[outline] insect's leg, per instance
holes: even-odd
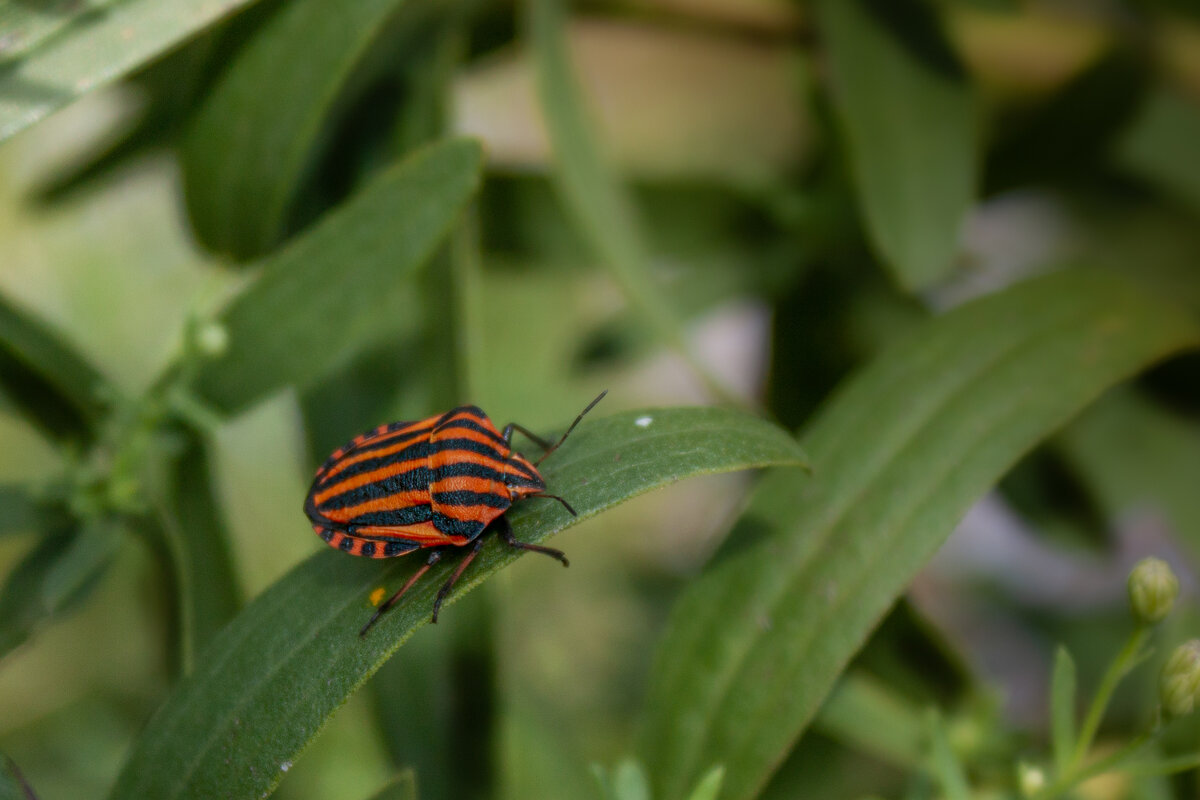
[[[483,545],[483,536],[476,538],[470,553],[462,561],[450,577],[441,588],[436,597],[433,609],[432,622],[436,624],[441,604],[466,568],[474,559]]]
[[[443,553],[438,549],[434,549],[430,554],[426,562],[417,572],[413,574],[403,587],[377,608],[373,615],[360,631],[360,637],[365,635],[381,616],[395,604],[417,581],[431,567],[441,559]]]
[[[495,523],[498,534],[508,546],[517,549],[539,552],[554,558],[562,562],[564,566],[569,566],[569,562],[563,551],[551,548],[521,542],[515,538],[510,524],[506,518],[502,516]]]
[[[519,431],[538,446],[544,451],[549,451],[552,447],[551,443],[533,433],[517,423],[510,423],[503,429],[503,437],[507,443],[511,446],[512,435],[514,430]]]

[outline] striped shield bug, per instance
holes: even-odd
[[[549,493],[537,466],[564,442],[581,420],[606,394],[606,390],[589,403],[553,445],[517,423],[509,423],[501,434],[478,406],[464,406],[420,421],[385,424],[364,433],[332,453],[318,469],[303,508],[315,531],[327,544],[351,555],[373,558],[397,557],[425,547],[431,550],[425,564],[392,596],[382,603],[360,631],[362,637],[450,548],[472,547],[439,591],[433,606],[432,621],[436,623],[440,606],[452,587],[482,547],[484,530],[493,529],[512,548],[541,552],[569,565],[563,551],[517,541],[504,514],[513,503],[526,498],[547,498],[559,501],[573,516],[577,513],[564,498]],[[544,451],[535,463],[511,448],[513,432],[520,432]]]

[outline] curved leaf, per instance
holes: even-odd
[[[263,254],[282,238],[292,203],[318,148],[328,139],[332,123],[351,92],[348,86],[370,47],[405,0],[310,0],[284,5],[240,52],[198,111],[186,137],[182,160],[186,201],[196,233],[210,248],[242,258]]]
[[[121,522],[112,518],[85,523],[79,530],[56,533],[43,537],[13,569],[0,589],[0,658],[28,639],[38,627],[83,599],[95,586],[108,567],[122,541],[125,530]]]
[[[439,564],[363,639],[357,633],[371,612],[366,598],[375,587],[395,588],[423,562],[418,556],[387,563],[355,558],[327,549],[304,561],[258,598],[223,631],[199,661],[199,669],[181,683],[143,732],[113,791],[112,798],[260,797],[271,790],[332,713],[429,617],[434,594],[456,565],[454,557]],[[789,435],[770,423],[723,409],[683,408],[619,414],[604,419],[588,419],[543,467],[548,485],[570,499],[580,516],[572,519],[557,503],[521,503],[509,513],[518,539],[536,543],[625,499],[689,476],[765,466],[802,463],[803,455]],[[448,600],[449,604],[519,555],[492,537]],[[297,508],[291,518],[298,535],[311,535]]]
[[[194,669],[196,656],[235,615],[242,604],[242,595],[230,546],[229,535],[216,491],[210,476],[210,456],[207,442],[188,432],[179,452],[172,455],[168,463],[156,464],[163,476],[160,496],[156,497],[157,521],[173,563],[180,615],[179,659],[184,672]]]
[[[715,375],[697,360],[684,338],[682,324],[672,299],[658,289],[651,279],[651,259],[648,245],[642,233],[633,202],[607,164],[593,133],[567,53],[564,0],[528,0],[527,22],[536,68],[540,107],[556,161],[554,177],[564,201],[583,234],[626,297],[631,307],[643,317],[662,342],[679,353],[716,398],[735,404],[739,401]]]
[[[64,28],[48,38],[34,32],[35,41],[26,41],[21,32],[7,27],[18,23],[15,17],[0,20],[6,26],[0,29],[0,62],[8,52],[21,51],[15,60],[0,65],[0,142],[89,91],[113,82],[205,28],[230,15],[254,0],[124,0],[105,4],[103,8],[91,7],[75,16]]]
[[[827,0],[820,4],[820,21],[830,58],[832,94],[870,240],[901,286],[911,290],[923,288],[945,276],[953,266],[961,229],[976,194],[980,133],[973,94],[963,73],[945,43],[929,8],[913,0]]]
[[[7,395],[26,417],[51,439],[71,439],[83,442],[89,441],[106,413],[104,397],[114,398],[116,391],[105,377],[44,323],[0,296],[0,391]]]
[[[226,309],[219,320],[229,333],[229,349],[221,359],[206,363],[198,376],[197,389],[208,400],[227,413],[241,410],[270,392],[288,384],[303,385],[343,363],[364,346],[407,323],[411,316],[407,281],[432,253],[478,186],[482,157],[478,144],[468,140],[449,140],[428,146],[385,172],[312,230],[263,263],[261,276]]]
[[[780,471],[763,480],[731,538],[757,533],[759,539],[731,553],[690,586],[673,610],[652,677],[641,754],[658,782],[656,798],[677,799],[708,767],[721,762],[727,769],[723,798],[748,798],[763,786],[804,728],[846,664],[894,600],[967,510],[1018,458],[1112,384],[1156,360],[1200,340],[1193,320],[1108,274],[1073,271],[1046,276],[967,305],[931,321],[875,361],[831,400],[803,439],[818,469],[811,482]]]

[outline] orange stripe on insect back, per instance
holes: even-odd
[[[397,539],[418,544],[422,546],[449,544],[459,545],[469,543],[469,538],[460,536],[449,536],[437,530],[431,521],[414,525],[390,527],[384,526],[364,526],[357,529],[361,535],[373,537],[377,539]]]
[[[507,486],[500,482],[489,479],[470,476],[451,476],[435,482],[430,485],[430,493],[435,493],[455,491],[466,491],[482,493],[493,493],[505,497],[511,496]]]
[[[507,467],[506,461],[471,451],[452,448],[446,448],[430,454],[429,465],[434,472],[441,468],[463,463],[471,463],[489,467],[502,474],[506,471]]]
[[[328,486],[314,496],[314,503],[319,506],[332,497],[370,483],[385,479],[414,469],[428,466],[429,458],[422,457],[391,463],[372,471],[352,476],[337,483]]]
[[[397,493],[340,509],[323,509],[321,512],[324,517],[336,523],[348,524],[361,515],[374,512],[396,511],[418,505],[428,505],[428,496],[426,492],[397,492]]]
[[[364,460],[386,456],[400,451],[421,439],[419,434],[428,433],[432,428],[432,422],[427,420],[398,430],[379,437],[370,437],[360,442],[356,441],[346,450],[349,452],[361,446],[368,444],[372,445],[373,449],[344,458],[333,464],[325,475],[326,479],[339,473],[347,467]],[[403,440],[393,445],[382,447],[375,449],[374,445],[383,444],[396,438],[403,438]]]
[[[499,434],[494,438],[486,433],[462,427],[443,427],[434,432],[431,436],[431,440],[435,443],[449,439],[467,439],[487,446],[496,450],[503,456],[507,455],[508,447],[502,440],[497,441]],[[474,422],[478,424],[478,420],[472,417],[463,417]]]

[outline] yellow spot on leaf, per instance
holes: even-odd
[[[372,591],[369,597],[371,605],[377,607],[382,600],[385,594],[385,588],[381,586]]]

